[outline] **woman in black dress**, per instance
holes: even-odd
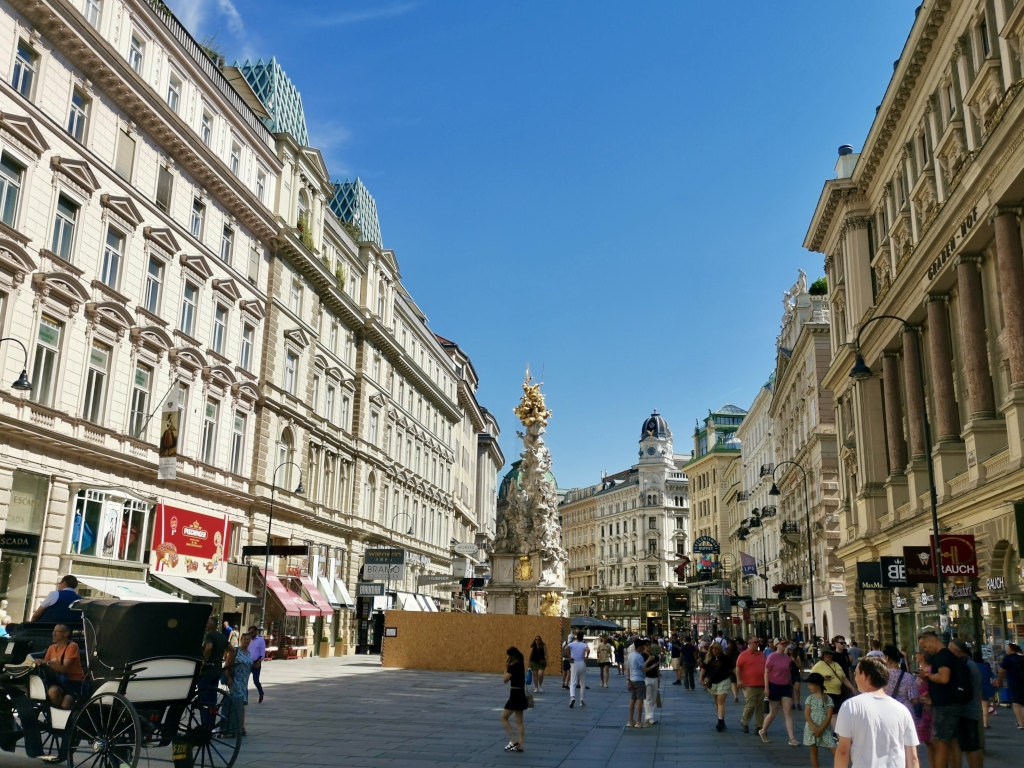
[[[523,711],[529,707],[525,687],[525,666],[523,654],[515,647],[510,647],[507,652],[506,670],[502,682],[510,683],[510,694],[508,700],[505,704],[501,717],[502,724],[509,734],[510,740],[505,748],[505,752],[522,752],[525,735],[525,729],[523,717]],[[518,731],[518,742],[509,719],[514,712]]]

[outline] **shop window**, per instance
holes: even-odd
[[[68,552],[74,554],[143,563],[145,552],[145,542],[149,537],[151,506],[149,502],[118,494],[92,489],[83,489],[77,495]]]

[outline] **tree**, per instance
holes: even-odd
[[[814,281],[811,285],[808,291],[809,295],[823,296],[828,294],[828,286],[826,277],[821,277]]]

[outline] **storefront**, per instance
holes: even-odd
[[[5,533],[0,535],[0,620],[6,613],[13,623],[19,623],[30,617],[34,607],[30,604],[37,577],[37,568],[49,490],[49,477],[14,469],[12,486]]]
[[[996,656],[1000,656],[1005,643],[1012,642],[1021,645],[1024,641],[1024,564],[1017,553],[1006,541],[1002,541],[995,548],[988,577],[979,583],[979,589],[982,636],[986,645],[992,646]]]

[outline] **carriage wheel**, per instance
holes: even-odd
[[[122,694],[104,693],[90,698],[71,718],[65,735],[69,767],[82,766],[86,768],[136,768],[141,750],[141,725],[136,712],[130,701]]]
[[[198,691],[194,694],[182,715],[178,729],[179,739],[188,742],[193,768],[230,768],[236,761],[241,745],[241,711],[237,712],[230,695],[225,690]],[[204,704],[204,695],[209,697]]]

